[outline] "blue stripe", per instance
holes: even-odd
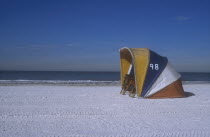
[[[152,86],[153,84],[162,72],[166,66],[168,62],[167,58],[165,57],[163,57],[154,52],[150,50],[150,59],[148,68],[146,76],[143,87],[143,90],[141,96],[144,97],[148,91]]]

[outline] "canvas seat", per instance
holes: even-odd
[[[121,92],[119,92],[123,95],[125,95],[126,91],[129,91],[129,96],[134,97],[136,93],[135,83],[135,79],[134,76],[127,74],[126,73],[124,80]]]

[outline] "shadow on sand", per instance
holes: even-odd
[[[191,92],[184,91],[185,97],[185,98],[193,96],[195,96],[195,94]]]

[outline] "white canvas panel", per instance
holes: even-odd
[[[176,71],[171,65],[169,62],[168,62],[165,68],[158,78],[154,83],[145,96],[146,97],[148,97],[159,91],[170,84],[177,80],[182,76],[177,72]]]
[[[127,74],[129,75],[131,71],[132,67],[132,65],[131,63]]]

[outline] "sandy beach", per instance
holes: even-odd
[[[161,136],[198,137],[210,137],[210,84],[188,84],[183,86],[187,96],[186,98],[166,99],[145,99],[131,98],[126,95],[120,95],[120,86],[84,86],[52,85],[19,85],[0,85],[0,136],[4,137],[15,136],[27,137],[32,136],[94,136],[131,136],[154,137]]]

